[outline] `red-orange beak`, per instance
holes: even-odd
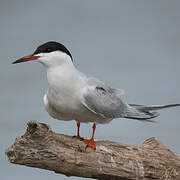
[[[26,56],[17,60],[12,63],[13,64],[24,62],[35,60],[36,60],[41,56],[35,56],[31,54],[31,55]]]

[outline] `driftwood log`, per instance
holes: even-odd
[[[54,133],[48,125],[34,121],[29,121],[27,129],[24,135],[17,137],[13,145],[6,150],[6,154],[10,162],[17,164],[49,170],[69,176],[75,176],[99,179],[102,180],[171,180],[180,180],[180,156],[171,151],[163,145],[160,141],[155,138],[151,138],[147,140],[141,145],[128,145],[107,141],[97,141],[97,150],[87,148],[85,143],[73,137],[61,134]]]

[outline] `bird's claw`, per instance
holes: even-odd
[[[86,149],[88,147],[93,149],[96,150],[96,145],[94,141],[94,139],[84,139],[83,141],[87,144]]]
[[[76,138],[82,141],[84,140],[84,138],[80,136],[73,136],[73,138]]]

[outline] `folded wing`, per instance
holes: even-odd
[[[139,109],[140,105],[133,106],[129,105],[121,100],[121,94],[122,96],[121,90],[113,88],[112,88],[108,86],[96,79],[88,79],[87,85],[85,89],[84,88],[84,93],[83,97],[84,101],[83,104],[91,111],[105,118],[125,118],[141,120],[148,120],[158,116],[159,114],[156,112],[152,112],[146,109],[140,108]]]

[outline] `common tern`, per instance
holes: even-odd
[[[134,119],[142,121],[151,121],[151,119],[156,117],[160,114],[153,111],[165,108],[180,106],[180,104],[158,105],[150,106],[133,104],[129,104],[121,100],[121,95],[123,94],[123,90],[115,88],[109,86],[97,79],[85,76],[85,75],[77,70],[73,64],[73,58],[69,50],[62,44],[54,41],[51,41],[41,45],[36,49],[34,53],[19,59],[12,64],[30,61],[39,62],[45,67],[47,72],[48,88],[47,92],[44,96],[43,100],[44,100],[45,107],[50,116],[56,119],[65,121],[74,120],[77,122],[77,133],[76,137],[84,141],[87,145],[89,147],[96,149],[96,145],[94,141],[94,137],[96,126],[96,124],[102,124],[107,123],[116,118],[125,118]],[[79,135],[79,131],[81,122],[85,123],[92,122],[93,124],[93,131],[91,139],[85,139]]]

